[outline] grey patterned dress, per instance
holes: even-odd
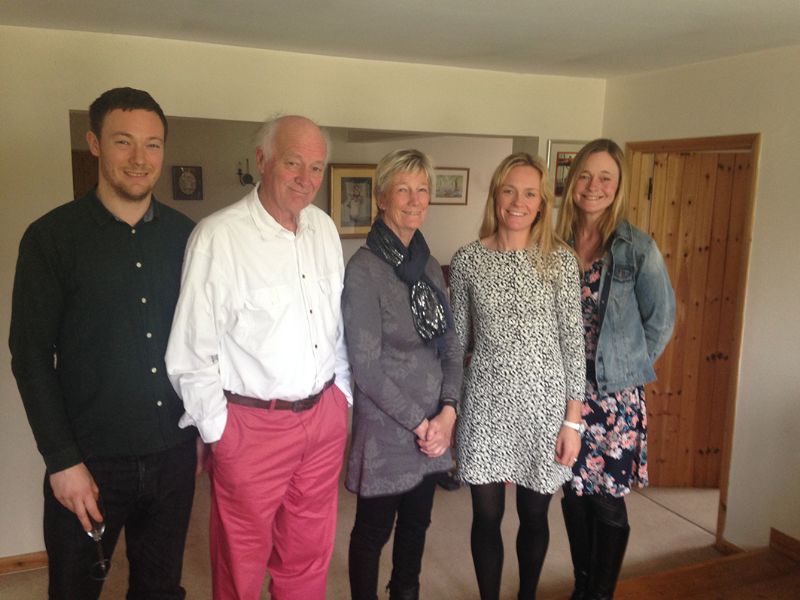
[[[567,399],[583,400],[585,387],[585,361],[578,266],[574,257],[567,249],[558,249],[551,256],[543,275],[534,269],[532,257],[539,258],[538,250],[501,252],[487,249],[476,240],[455,253],[450,269],[452,300],[456,329],[465,348],[472,331],[474,336],[474,353],[466,371],[463,396],[457,429],[456,445],[460,478],[474,484],[509,481],[544,494],[550,494],[571,478],[571,470],[555,462],[555,442],[564,417]]]
[[[426,418],[438,414],[440,398],[459,399],[462,381],[462,354],[454,331],[450,328],[443,337],[443,351],[439,355],[433,344],[425,343],[417,333],[412,320],[408,286],[396,276],[392,267],[366,248],[360,248],[347,264],[342,299],[342,307],[349,358],[355,384],[352,436],[345,483],[347,489],[365,497],[371,497],[398,494],[413,489],[426,474],[450,469],[453,460],[449,451],[439,458],[429,459],[418,448],[413,430]],[[445,286],[439,264],[430,256],[424,272],[443,291]]]

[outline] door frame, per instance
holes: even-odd
[[[723,553],[739,552],[739,548],[724,539],[724,533],[727,511],[727,500],[736,404],[738,393],[742,339],[743,320],[750,261],[754,219],[755,197],[758,179],[761,139],[761,134],[756,133],[723,136],[628,142],[625,151],[626,157],[630,162],[632,152],[654,153],[665,152],[750,152],[752,159],[752,169],[749,189],[744,197],[748,205],[744,212],[743,258],[740,265],[742,288],[742,295],[737,307],[735,319],[732,325],[734,334],[737,341],[733,348],[731,378],[725,405],[723,440],[720,471],[720,490],[715,547]]]

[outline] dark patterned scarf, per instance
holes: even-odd
[[[400,240],[379,217],[373,224],[367,237],[367,247],[393,267],[396,275],[409,286],[412,317],[415,328],[421,338],[427,342],[442,337],[447,330],[448,325],[452,326],[452,318],[445,296],[427,276],[424,271],[430,255],[430,250],[419,229],[415,232],[407,249]]]

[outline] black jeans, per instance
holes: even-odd
[[[394,535],[392,584],[399,588],[412,588],[418,584],[427,528],[430,523],[437,474],[426,476],[418,486],[407,492],[395,495],[370,498],[358,497],[355,522],[351,535],[349,551],[349,573],[352,599],[357,600],[371,600],[376,598],[380,555],[383,547],[390,538],[396,514],[397,522]]]
[[[99,488],[105,514],[106,529],[102,541],[106,557],[110,558],[123,527],[125,528],[127,552],[130,569],[128,600],[164,600],[183,599],[186,591],[180,586],[184,548],[194,494],[196,457],[195,440],[161,452],[138,457],[94,458],[85,463]],[[49,599],[84,600],[96,599],[100,594],[102,582],[91,579],[90,571],[97,558],[95,543],[87,535],[76,516],[54,497],[47,474],[44,483],[44,536],[49,562]]]

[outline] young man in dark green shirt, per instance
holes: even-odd
[[[86,134],[91,153],[99,159],[98,187],[83,197],[56,208],[30,225],[21,241],[14,285],[10,339],[13,372],[39,449],[46,463],[44,529],[50,572],[50,598],[98,598],[102,584],[96,567],[97,549],[87,533],[92,527],[91,520],[106,523],[101,545],[109,558],[124,526],[130,574],[128,598],[184,598],[180,583],[183,552],[193,496],[197,459],[196,430],[177,428],[183,408],[167,377],[163,359],[179,290],[183,252],[194,223],[182,214],[156,201],[151,192],[162,170],[167,123],[159,104],[145,91],[117,87],[102,94],[90,107],[91,131]]]

